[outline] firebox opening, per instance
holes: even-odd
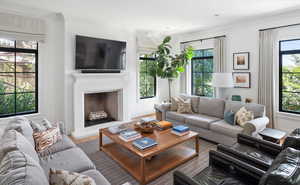
[[[105,123],[118,120],[118,91],[114,91],[112,92],[91,93],[89,93],[84,95],[84,111],[85,125],[83,126],[87,127],[91,126]]]

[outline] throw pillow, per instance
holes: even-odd
[[[49,183],[44,171],[38,162],[34,160],[27,154],[18,150],[8,152],[2,160],[0,164],[0,184],[3,185],[49,185]]]
[[[299,176],[300,172],[300,151],[292,148],[288,148],[280,152],[280,153],[275,159],[272,163],[271,167],[268,170],[262,177],[260,180],[259,185],[298,185],[300,184],[300,180]]]
[[[240,108],[236,113],[235,116],[235,123],[240,126],[243,127],[246,123],[246,122],[251,120],[255,118],[254,117],[253,112],[249,111],[247,111],[245,107]]]
[[[57,124],[57,126],[47,130],[46,131],[38,132],[33,133],[33,137],[35,141],[35,147],[37,152],[42,152],[60,140],[61,140],[62,136],[61,136],[59,127]]]
[[[183,101],[185,100],[180,100],[178,103],[178,107],[177,112],[180,113],[193,113],[192,109],[191,100],[192,99],[186,99],[188,100]]]
[[[30,124],[34,132],[39,132],[46,131],[48,129],[53,128],[53,126],[47,119],[43,119],[40,121],[31,121]]]
[[[32,144],[21,134],[15,130],[9,130],[3,135],[0,141],[0,161],[2,160],[7,153],[16,150],[18,150],[25,153],[35,160],[35,161],[39,162],[39,159],[37,154]]]
[[[235,125],[235,113],[232,111],[228,111],[224,113],[224,120],[231,125]]]
[[[49,179],[50,185],[96,185],[95,181],[90,177],[88,176],[73,172],[66,171],[64,170],[60,170],[50,169],[50,175]]]
[[[180,101],[185,101],[180,97],[171,97],[171,109],[170,107],[171,111],[177,111],[178,107],[179,100]]]
[[[15,130],[22,134],[33,146],[35,145],[34,142],[33,135],[32,137],[33,132],[32,128],[30,124],[30,119],[29,121],[26,117],[20,116],[18,117],[16,117],[8,123],[7,127],[6,127],[4,132],[7,132],[9,130]]]

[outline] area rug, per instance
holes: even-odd
[[[138,185],[139,183],[127,172],[108,156],[103,152],[99,151],[99,143],[98,139],[90,141],[78,144],[78,145],[89,157],[94,163],[96,167],[107,179],[112,185],[121,185],[127,182],[131,183],[133,185]],[[161,176],[155,180],[149,183],[149,185],[173,185],[173,175],[172,175],[175,170],[178,170],[183,172],[189,176],[193,176],[198,173],[203,169],[208,166],[209,150],[215,150],[217,145],[204,140],[200,140],[199,145],[200,143],[200,151],[199,156],[181,165],[165,174]],[[185,145],[192,147],[195,145],[187,142]],[[110,142],[108,138],[104,138],[104,143]]]

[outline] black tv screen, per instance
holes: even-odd
[[[76,64],[75,68],[85,70],[112,70],[110,71],[116,70],[118,71],[124,69],[125,65],[126,51],[126,42],[103,39],[100,39],[82,36],[76,35]]]

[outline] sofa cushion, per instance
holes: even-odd
[[[199,96],[189,95],[185,94],[181,94],[180,97],[185,100],[190,99],[191,99],[192,110],[194,113],[198,113],[199,98],[200,100]]]
[[[70,149],[55,153],[47,157],[44,157],[40,159],[40,163],[46,174],[49,174],[50,168],[59,169],[75,172],[81,172],[90,169],[94,169],[95,167],[93,163],[91,161],[82,150],[76,147]]]
[[[186,118],[190,115],[192,114],[183,114],[172,111],[168,111],[167,113],[166,111],[166,118],[172,120],[178,121],[180,122],[184,122]]]
[[[224,112],[225,102],[223,99],[213,98],[204,97],[200,97],[200,99],[198,107],[198,113],[203,114],[205,114],[209,116],[217,117],[223,119],[224,115]]]
[[[221,120],[210,124],[210,130],[211,130],[218,133],[232,137],[237,137],[237,134],[242,133],[243,129],[242,127],[235,125],[234,126],[229,124],[224,121],[226,120]]]
[[[201,114],[193,114],[191,115],[190,115],[186,118],[185,123],[195,125],[193,126],[198,126],[202,128],[209,129],[209,125],[213,122],[220,120],[219,118],[209,116]]]
[[[265,106],[260,104],[251,103],[247,103],[236,101],[226,101],[225,104],[225,112],[228,111],[233,111],[235,113],[242,107],[244,106],[247,110],[253,112],[254,116],[254,118],[263,117],[265,114]]]
[[[72,148],[76,147],[76,146],[71,140],[68,136],[64,135],[62,135],[62,139],[46,149],[45,151],[39,153],[39,156],[44,157],[55,153],[58,152]]]
[[[16,150],[6,154],[0,164],[0,184],[3,185],[45,185],[49,184],[46,176],[43,170],[39,164],[38,162],[37,162],[28,155],[26,153]]]
[[[280,185],[278,184],[287,185],[299,185],[300,183],[300,155],[300,151],[292,148],[287,148],[280,153],[273,162],[271,166],[268,170],[263,176],[260,180],[259,185]]]
[[[15,130],[8,130],[2,137],[0,141],[0,161],[6,154],[7,153],[16,150],[20,150],[20,151],[25,153],[35,160],[37,162],[39,162],[39,159],[37,154],[34,148],[30,142],[21,134]]]
[[[86,175],[92,178],[93,178],[97,185],[110,185],[110,184],[104,176],[98,171],[94,169],[93,170],[89,170],[82,172],[81,173],[81,174]]]
[[[30,122],[32,122],[25,117],[19,116],[21,117],[17,117],[10,121],[5,129],[5,131],[11,130],[13,129],[19,132],[25,137],[27,138],[30,143],[34,146],[35,146],[34,140],[32,134],[33,136],[33,132]]]

